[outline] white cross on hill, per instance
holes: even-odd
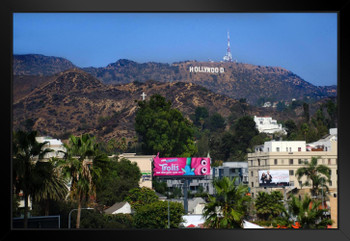
[[[143,100],[145,100],[145,98],[147,95],[143,92],[141,95]]]

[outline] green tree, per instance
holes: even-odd
[[[129,190],[139,187],[139,182],[142,175],[140,170],[136,163],[132,163],[130,160],[123,158],[120,159],[116,158],[112,158],[104,169],[103,174],[99,181],[96,184],[96,198],[99,205],[112,206],[115,202],[119,202],[123,201],[128,194]]]
[[[112,215],[104,215],[105,222],[104,227],[104,228],[113,229],[127,229],[134,228],[133,223],[133,216],[130,214],[114,214]]]
[[[158,201],[159,199],[158,197],[152,189],[145,187],[140,188],[139,186],[139,188],[135,188],[131,189],[125,199],[125,201],[129,202],[132,208],[136,210],[136,211],[143,206],[147,204],[149,204]]]
[[[16,194],[18,195],[21,190],[23,192],[24,202],[24,228],[28,228],[28,215],[29,209],[28,202],[29,196],[33,196],[36,190],[43,185],[43,177],[47,174],[44,172],[42,172],[41,164],[44,157],[47,153],[53,150],[44,147],[48,142],[38,143],[35,138],[37,135],[37,131],[25,132],[20,130],[13,133],[13,143],[12,141],[13,149],[13,156],[12,160],[13,174],[13,182]]]
[[[193,120],[194,125],[199,126],[200,126],[202,130],[203,128],[204,123],[209,116],[209,113],[206,107],[197,107],[195,110],[195,114]]]
[[[84,134],[81,136],[70,136],[68,144],[63,144],[66,149],[64,160],[60,163],[67,178],[69,178],[71,182],[70,196],[78,202],[78,206],[76,228],[80,227],[81,210],[83,203],[87,201],[90,197],[94,197],[96,193],[95,184],[101,176],[101,169],[99,163],[103,163],[108,161],[108,157],[104,154],[99,152],[99,149],[94,137],[92,137],[88,134]]]
[[[215,113],[209,117],[209,129],[212,131],[223,131],[225,129],[226,125],[225,119],[218,113]]]
[[[301,228],[312,229],[325,229],[327,226],[332,224],[332,220],[330,218],[326,218],[325,215],[328,210],[320,208],[321,201],[312,199],[306,195],[305,195],[303,199],[301,200],[293,195],[292,195],[290,200],[288,206],[289,215],[295,219],[296,221],[300,223]]]
[[[200,138],[198,139],[196,143],[197,149],[197,153],[194,155],[199,156],[206,156],[208,154],[209,148],[209,143],[210,135],[208,130],[203,130],[205,131],[201,132]]]
[[[241,184],[237,186],[235,184],[236,177],[232,180],[227,177],[222,178],[213,182],[216,193],[215,195],[208,195],[209,201],[205,206],[203,214],[205,218],[205,225],[211,228],[243,228],[243,219],[247,216],[248,212],[249,205],[251,200],[250,196],[247,195],[248,191],[248,187]]]
[[[142,141],[142,147],[144,154],[155,154],[159,152],[161,156],[193,156],[196,150],[193,136],[194,132],[192,124],[185,118],[183,116],[179,110],[171,108],[171,102],[166,100],[165,98],[158,94],[152,95],[149,101],[139,101],[138,104],[139,107],[136,113],[135,122],[135,129]]]
[[[337,109],[338,109],[337,105],[334,101],[330,100],[326,103],[326,105],[327,111],[330,119],[328,128],[335,128],[337,125]]]
[[[257,129],[256,128],[256,124],[254,120],[251,116],[245,116],[241,118],[237,120],[237,121],[234,125],[234,131],[236,146],[235,145],[236,150],[240,150],[241,151],[246,152],[250,145],[252,138],[258,135],[259,133]]]
[[[318,158],[316,157],[311,157],[311,162],[305,161],[303,164],[306,166],[298,168],[295,174],[299,182],[304,175],[307,179],[306,182],[301,185],[308,186],[312,185],[311,186],[311,191],[312,195],[317,196],[321,195],[320,194],[320,188],[323,189],[325,194],[328,190],[328,186],[325,184],[330,181],[330,168],[324,165],[318,165],[317,162]]]
[[[298,129],[297,126],[293,120],[288,120],[285,122],[285,126],[287,131],[287,138],[291,140],[295,140],[294,139],[297,134]]]
[[[134,224],[136,228],[144,228],[159,229],[163,229],[168,227],[168,202],[164,201],[157,201],[143,206],[138,209],[134,216]],[[169,202],[169,210],[170,224],[170,228],[179,228],[180,224],[183,222],[182,215],[184,215],[184,209],[181,203]]]
[[[308,123],[310,118],[309,108],[309,104],[305,103],[303,103],[303,107],[304,115],[303,113],[305,121],[307,123]]]
[[[49,206],[51,201],[65,200],[68,193],[67,180],[63,177],[61,172],[58,166],[58,158],[51,158],[49,161],[37,163],[37,173],[43,178],[42,185],[35,190],[33,194],[33,200],[37,202],[43,203],[44,211],[44,215],[47,216],[49,215]]]
[[[152,186],[156,192],[161,194],[165,195],[167,194],[167,190],[168,190],[167,184],[166,182],[159,179],[155,177],[153,177],[152,180]]]
[[[257,215],[260,219],[265,220],[271,220],[275,218],[281,214],[285,208],[284,207],[283,200],[283,196],[281,192],[277,191],[274,191],[270,193],[270,194],[266,192],[259,192],[257,197],[255,201],[255,206]]]

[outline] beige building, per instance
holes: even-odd
[[[142,174],[142,176],[139,183],[141,188],[142,187],[147,187],[152,189],[152,167],[153,157],[155,157],[155,155],[136,155],[136,153],[123,153],[119,155],[119,158],[125,158],[131,161],[132,162],[137,163],[138,167],[139,167]]]
[[[295,175],[298,168],[305,166],[302,161],[306,161],[310,162],[312,157],[318,157],[318,164],[322,164],[327,166],[331,169],[330,178],[331,182],[327,184],[329,188],[329,193],[328,198],[326,201],[327,206],[330,207],[331,216],[335,223],[332,227],[336,227],[337,219],[337,172],[337,162],[338,158],[337,153],[337,140],[331,138],[326,148],[318,148],[310,149],[306,148],[305,141],[298,141],[294,142],[290,141],[274,141],[266,142],[261,146],[257,146],[254,153],[248,153],[248,176],[250,191],[253,198],[255,198],[260,191],[265,191],[269,192],[275,190],[279,190],[287,193],[296,188],[299,190],[299,194],[308,193],[311,187],[309,186],[301,186],[306,180],[305,176],[299,181]],[[289,187],[286,187],[284,191],[282,187],[259,187],[259,171],[263,170],[288,170],[289,174]]]

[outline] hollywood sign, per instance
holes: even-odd
[[[189,72],[193,72],[198,73],[196,72],[203,73],[224,73],[224,68],[222,67],[211,67],[195,66],[190,66],[189,68]]]

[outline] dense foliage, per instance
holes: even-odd
[[[142,174],[139,168],[136,163],[132,163],[131,161],[124,158],[120,159],[114,157],[107,165],[104,169],[103,175],[102,176],[97,184],[97,201],[100,206],[112,206],[115,202],[119,202],[123,201],[128,194],[131,189],[139,187],[139,182]]]
[[[184,209],[181,203],[172,202],[162,201],[157,201],[143,206],[138,209],[134,216],[134,224],[136,228],[142,228],[161,229],[168,228],[168,216],[170,220],[170,228],[179,228],[180,224],[183,222],[182,215],[184,215]],[[169,209],[167,208],[169,204]]]
[[[143,188],[138,187],[138,188],[131,189],[128,193],[128,194],[125,198],[125,202],[126,200],[129,204],[130,202],[131,207],[137,211],[138,210],[143,206],[154,202],[158,201],[159,198],[158,197],[152,189],[145,187],[141,187]]]
[[[160,95],[156,94],[151,97],[149,101],[139,101],[138,104],[139,107],[136,114],[135,121],[135,129],[139,136],[142,143],[142,149],[145,154],[154,154],[159,152],[161,156],[192,156],[196,151],[193,138],[194,130],[193,132],[192,124],[185,118],[179,110],[171,108],[171,102],[170,102]]]
[[[264,192],[259,192],[257,197],[255,200],[255,207],[258,218],[262,219],[263,220],[270,220],[279,216],[285,208],[284,207],[283,200],[283,196],[281,192],[277,191],[274,191],[270,193]]]

